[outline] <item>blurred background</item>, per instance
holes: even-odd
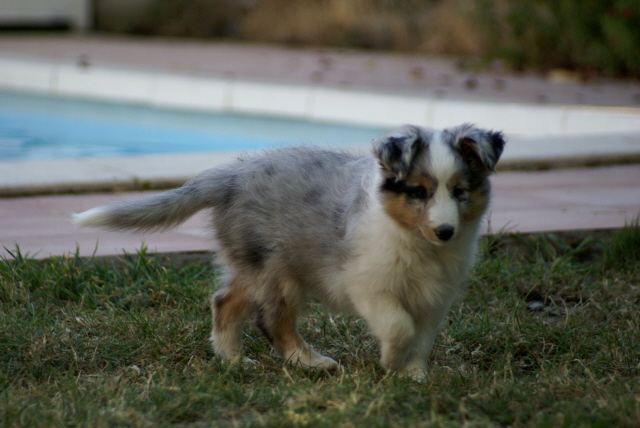
[[[103,33],[244,41],[302,46],[371,49],[459,57],[461,67],[513,71],[566,71],[564,78],[586,80],[597,77],[640,78],[640,0],[298,0],[0,0],[0,28],[49,27]]]

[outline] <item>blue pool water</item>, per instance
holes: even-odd
[[[165,153],[214,152],[260,149],[304,144],[341,145],[365,144],[386,130],[365,127],[315,123],[302,121],[249,117],[226,114],[199,113],[157,109],[147,107],[74,100],[0,92],[0,160],[7,161],[135,155]]]

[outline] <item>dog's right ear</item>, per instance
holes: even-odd
[[[373,151],[381,166],[385,177],[390,178],[395,177],[397,181],[405,179],[410,172],[417,156],[426,146],[426,142],[424,136],[424,132],[421,128],[411,125],[407,125],[387,135],[373,140]]]

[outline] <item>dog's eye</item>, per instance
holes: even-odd
[[[452,191],[453,198],[460,199],[464,198],[465,194],[466,194],[466,190],[460,187],[454,187]]]
[[[428,193],[426,188],[422,186],[412,186],[414,187],[409,187],[407,190],[407,195],[412,198],[419,199],[427,199],[428,197]]]

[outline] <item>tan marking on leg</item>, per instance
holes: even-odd
[[[293,364],[298,364],[307,368],[321,368],[329,370],[333,370],[337,368],[337,363],[332,359],[316,352],[305,342],[296,329],[296,321],[299,310],[298,303],[290,304],[283,299],[275,306],[270,306],[264,305],[259,309],[258,322],[258,326],[270,342],[276,352],[284,358],[286,362]]]
[[[296,329],[296,313],[292,308],[288,308],[284,311],[279,311],[279,318],[274,321],[272,328],[270,332],[272,336],[273,345],[277,352],[283,356],[286,356],[298,349],[304,349],[305,343],[299,334]]]
[[[213,325],[211,339],[214,349],[220,356],[226,360],[231,360],[242,354],[241,332],[243,324],[249,314],[251,307],[251,303],[248,299],[242,286],[238,285],[238,281],[234,278],[228,286],[215,293],[211,298],[211,306],[213,321]]]
[[[215,316],[214,321],[217,328],[225,329],[239,318],[245,316],[251,305],[245,294],[244,290],[239,287],[229,286],[213,295],[212,302],[212,308],[215,312]]]

